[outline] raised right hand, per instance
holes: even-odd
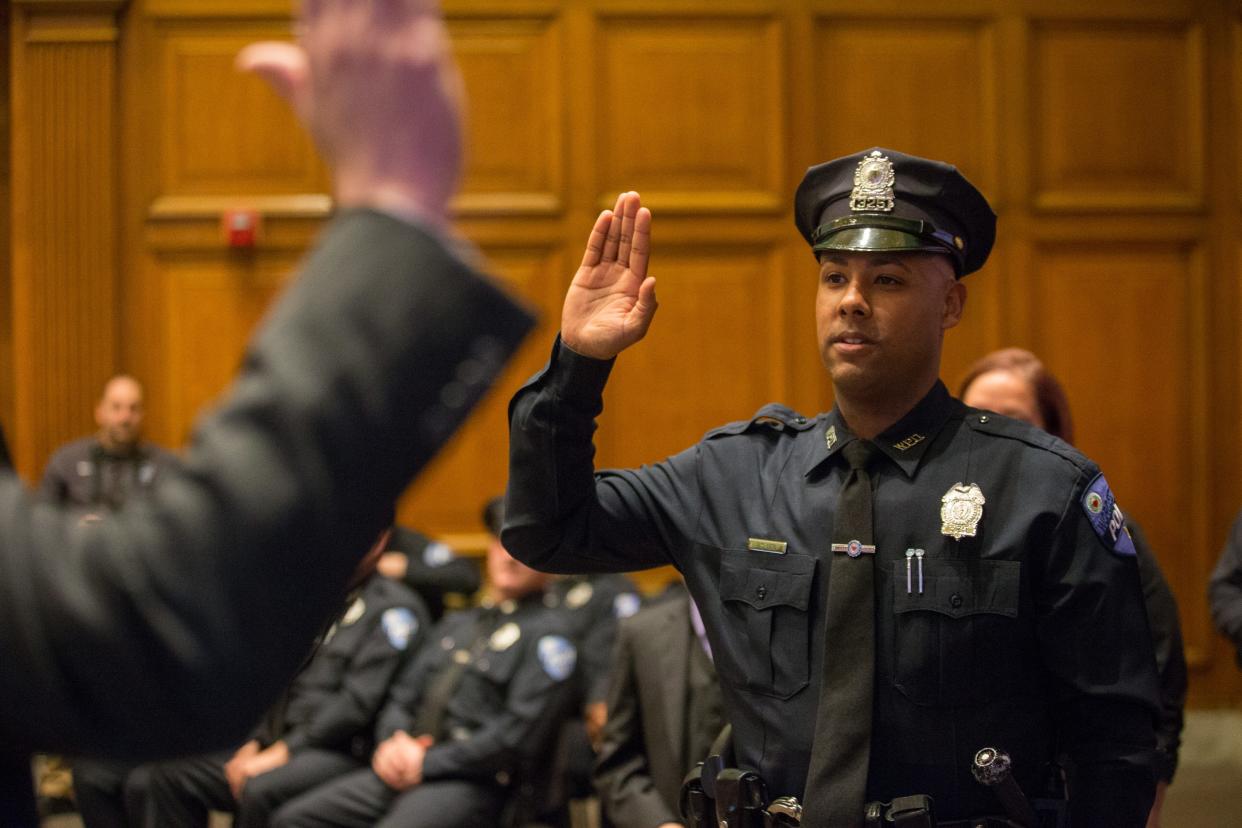
[[[657,308],[654,277],[646,276],[650,247],[651,212],[642,206],[638,192],[620,194],[614,210],[601,213],[590,235],[581,265],[574,277],[564,302],[561,329],[562,342],[577,353],[599,359],[610,359],[645,336]]]
[[[298,44],[266,42],[249,45],[237,58],[240,68],[262,75],[290,103],[311,132],[333,171],[336,201],[339,207],[372,207],[438,226],[446,225],[449,201],[457,186],[461,163],[463,89],[438,0],[303,0],[298,22]]]

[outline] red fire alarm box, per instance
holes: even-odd
[[[249,209],[224,210],[221,223],[223,236],[228,246],[235,248],[251,248],[255,246],[259,237],[261,228],[261,216],[257,210]]]

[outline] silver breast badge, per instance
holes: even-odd
[[[960,540],[963,536],[972,537],[976,535],[977,527],[983,513],[983,506],[986,500],[979,486],[973,483],[969,484],[958,483],[951,487],[942,498],[941,503],[942,534]]]

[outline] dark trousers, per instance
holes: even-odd
[[[98,760],[79,759],[73,762],[72,769],[74,792],[78,811],[86,828],[135,828],[142,825],[149,779],[149,766],[134,766],[130,764]]]
[[[389,787],[370,769],[362,769],[320,787],[289,802],[277,811],[271,820],[271,828],[418,828],[495,828],[506,800],[504,788],[483,782],[459,780],[439,780],[425,782],[404,791],[397,791]]]
[[[234,800],[224,773],[224,765],[232,754],[222,754],[161,764],[153,768],[149,784],[149,805],[147,811],[147,828],[205,828],[210,810],[235,813],[234,828],[266,828],[273,811],[282,804],[304,792],[358,768],[358,762],[349,755],[327,750],[307,749],[296,753],[286,765],[252,778],[245,784],[240,801]]]

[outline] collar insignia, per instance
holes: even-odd
[[[905,451],[911,448],[925,440],[925,435],[916,433],[894,444],[894,448],[901,451]]]
[[[838,439],[835,427],[835,425],[829,427],[825,435],[825,439],[828,450],[832,450]]]

